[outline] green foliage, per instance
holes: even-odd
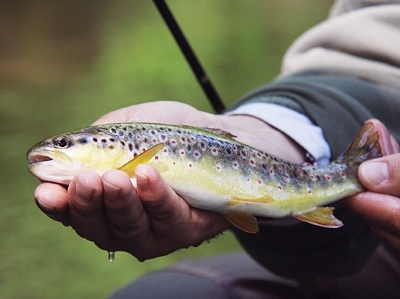
[[[0,169],[0,245],[0,286],[2,298],[103,298],[113,290],[139,275],[177,262],[185,258],[193,258],[240,249],[232,235],[227,233],[197,248],[182,250],[168,256],[140,263],[127,254],[117,252],[115,262],[107,262],[107,253],[78,237],[73,230],[52,221],[42,214],[33,202],[33,191],[38,182],[26,170],[25,152],[35,143],[49,135],[88,125],[103,113],[129,105],[161,99],[171,99],[181,101],[211,112],[210,107],[183,57],[151,1],[118,1],[102,1],[107,7],[99,19],[93,34],[100,46],[78,71],[72,71],[61,61],[69,52],[78,48],[75,42],[71,49],[66,42],[54,61],[36,51],[35,62],[28,75],[7,80],[9,73],[0,68],[0,108]],[[279,74],[280,61],[286,49],[299,34],[326,17],[331,1],[311,0],[306,1],[284,0],[265,1],[259,0],[211,0],[187,1],[169,0],[169,5],[226,104],[230,104],[249,90],[272,79]],[[36,22],[51,22],[40,18],[16,18],[28,23],[21,27],[37,26]],[[80,41],[83,49],[95,40],[92,35],[91,39]],[[31,30],[37,37],[38,46],[42,41],[40,30]],[[34,49],[35,38],[35,35],[29,37],[29,45]],[[54,76],[55,70],[47,68],[53,62],[58,68]],[[73,11],[67,10],[74,21]],[[69,5],[69,1],[63,1],[61,5]],[[34,1],[46,5],[47,1]]]

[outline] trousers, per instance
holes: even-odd
[[[345,277],[320,277],[308,280],[296,279],[290,279],[278,276],[259,265],[245,252],[234,253],[194,260],[186,260],[176,265],[157,271],[149,273],[132,282],[111,294],[110,299],[132,299],[136,298],[145,299],[155,298],[162,299],[197,299],[201,298],[236,299],[248,298],[255,299],[338,299],[374,299],[378,298],[395,299],[400,299],[400,257],[382,244],[376,251],[362,270],[357,275]]]

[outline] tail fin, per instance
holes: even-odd
[[[382,156],[381,149],[379,142],[379,135],[377,131],[375,131],[375,125],[371,122],[366,122],[361,128],[345,152],[338,157],[335,162],[338,163],[344,163],[350,166],[357,168],[363,162],[371,159],[380,157]]]

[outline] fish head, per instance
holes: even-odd
[[[128,154],[125,150],[125,142],[107,131],[100,130],[95,127],[89,127],[89,128],[78,131],[57,135],[49,138],[38,143],[29,150],[27,154],[27,158],[29,162],[28,171],[42,181],[48,181],[63,184],[69,184],[74,176],[83,170],[89,170],[94,171],[101,175],[106,171],[112,169],[117,169],[129,160]]]

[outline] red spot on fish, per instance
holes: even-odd
[[[153,158],[156,160],[160,159],[159,158],[159,156],[157,155]]]
[[[188,165],[189,168],[192,168],[193,166],[192,162],[191,164],[190,162]]]
[[[298,170],[297,172],[301,177],[303,175],[303,171],[302,170]]]
[[[152,141],[153,144],[157,143],[157,139],[153,138]]]
[[[276,187],[280,190],[282,190],[282,187],[283,186],[279,185]]]
[[[343,172],[340,173],[341,177],[346,177],[346,174]]]
[[[163,150],[164,153],[167,153],[168,151],[165,147]]]
[[[270,174],[273,174],[274,171],[271,169],[269,171]]]
[[[218,149],[216,148],[212,148],[211,151],[214,155],[217,155],[218,153]]]
[[[258,184],[262,184],[262,182],[259,178],[258,180]]]
[[[254,160],[252,159],[251,158],[249,162],[250,164],[250,165],[254,166],[256,164]]]
[[[216,170],[219,171],[221,171],[222,168],[221,167],[218,163],[216,166]]]
[[[331,176],[327,175],[325,177],[327,181],[331,181]]]
[[[312,175],[308,176],[312,179],[314,179],[314,176]]]
[[[232,162],[232,166],[234,169],[238,169],[238,165],[239,166],[237,162]]]
[[[182,150],[179,152],[181,156],[184,156],[185,155],[185,151],[183,150]]]
[[[307,193],[310,194],[312,194],[312,190],[308,189]]]

